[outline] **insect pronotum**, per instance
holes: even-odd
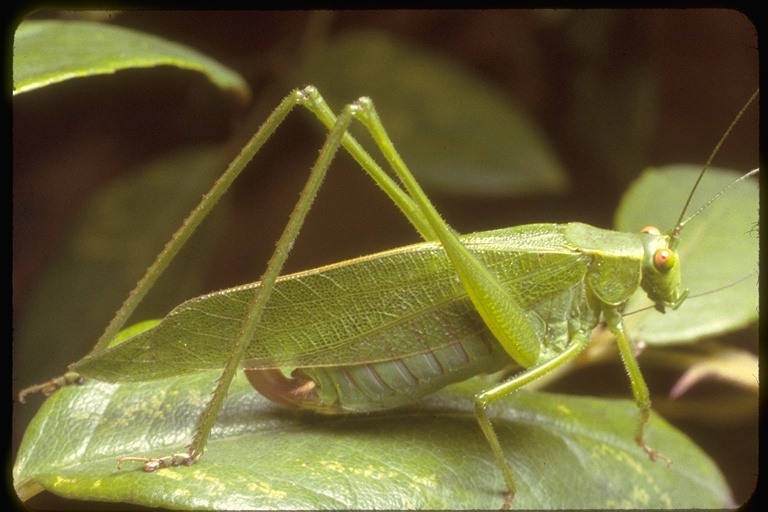
[[[684,204],[677,224],[666,234],[650,227],[637,234],[609,231],[582,224],[536,224],[459,236],[441,218],[396,151],[369,98],[360,98],[335,116],[314,86],[293,91],[275,110],[172,239],[126,301],[89,356],[71,366],[73,373],[32,389],[48,393],[86,377],[109,381],[144,381],[225,366],[212,398],[202,414],[192,443],[185,452],[148,457],[125,456],[118,459],[118,466],[138,461],[146,471],[195,463],[201,456],[235,373],[243,366],[250,382],[260,393],[276,403],[331,414],[391,409],[410,403],[451,383],[517,365],[521,372],[475,396],[476,416],[507,484],[501,506],[509,507],[517,491],[514,474],[486,412],[488,405],[567,364],[584,349],[601,317],[616,339],[639,411],[634,440],[651,460],[667,459],[646,442],[645,432],[651,409],[649,393],[637,361],[634,346],[623,327],[623,307],[639,286],[643,288],[657,310],[678,309],[689,294],[681,282],[677,250],[689,203]],[[179,306],[158,325],[116,345],[110,344],[146,293],[217,200],[290,111],[299,104],[309,110],[331,130],[264,275],[259,283],[195,298]],[[280,278],[284,263],[332,159],[343,146],[399,208],[427,242]],[[370,158],[346,130],[356,120],[366,128],[397,179],[393,179]],[[351,292],[358,295],[356,310],[341,316],[337,310]],[[201,315],[222,320],[201,325],[193,319]],[[419,285],[428,267],[429,294]],[[375,285],[390,279],[383,292]],[[314,301],[307,307],[308,293]]]

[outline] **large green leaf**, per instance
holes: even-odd
[[[691,296],[675,311],[668,311],[663,315],[650,308],[627,317],[627,323],[637,338],[649,343],[680,343],[718,334],[746,326],[758,319],[758,259],[759,241],[757,229],[758,215],[758,185],[755,179],[739,183],[718,198],[684,227],[678,252],[682,273],[683,285],[690,290]],[[694,166],[679,165],[645,171],[624,196],[616,216],[617,230],[636,231],[647,225],[654,225],[663,231],[673,228],[700,169]],[[698,189],[687,215],[692,215],[705,203],[739,177],[741,173],[709,168]],[[646,296],[638,291],[624,311],[632,312],[652,305]]]
[[[123,69],[171,65],[204,73],[214,84],[225,90],[231,90],[244,100],[249,96],[249,87],[240,75],[212,59],[190,48],[150,35],[119,27],[94,22],[45,20],[47,21],[25,21],[20,24],[14,36],[13,75],[14,95],[73,78],[92,75],[107,74]]]
[[[362,91],[374,101],[380,116],[399,152],[421,184],[428,190],[467,196],[500,197],[536,192],[563,192],[568,181],[553,149],[535,124],[509,96],[476,73],[435,52],[379,32],[359,31],[338,36],[326,45],[313,50],[297,74],[298,82],[314,84],[335,109],[356,100]]]
[[[170,454],[184,449],[218,372],[206,372],[187,377],[136,384],[110,385],[93,381],[83,386],[63,389],[47,400],[26,433],[14,471],[14,483],[22,499],[45,489],[65,497],[104,501],[118,501],[182,509],[459,508],[495,509],[502,505],[505,484],[474,416],[472,396],[483,385],[479,380],[450,388],[427,401],[394,411],[356,416],[324,416],[278,408],[255,393],[241,376],[236,379],[203,458],[194,466],[163,469],[149,475],[128,462],[119,471],[115,464],[117,456]],[[714,463],[688,439],[657,416],[652,416],[646,440],[674,461],[671,465],[651,462],[633,440],[638,412],[631,401],[610,401],[520,391],[492,409],[492,418],[518,483],[515,508],[723,508],[731,504],[728,488]]]

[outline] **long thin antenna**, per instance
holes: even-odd
[[[673,231],[672,236],[677,238],[683,226],[690,218],[683,222],[685,214],[692,200],[694,194],[705,173],[710,166],[716,155],[719,151],[722,145],[731,133],[733,129],[745,112],[757,97],[759,93],[759,87],[753,94],[731,123],[728,128],[715,147],[699,175],[686,201]],[[735,183],[758,171],[757,168],[735,182]],[[730,186],[718,193],[717,197],[727,190]],[[691,218],[698,214],[702,210],[698,210]],[[705,207],[712,203],[711,199],[705,206]]]
[[[760,168],[756,168],[735,180],[708,201],[701,207],[692,215],[682,222],[678,221],[678,225],[682,228],[686,224],[692,219],[698,215],[714,202],[721,196],[735,185],[744,180],[760,172]]]

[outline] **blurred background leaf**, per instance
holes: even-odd
[[[14,38],[14,64],[13,69],[14,95],[73,78],[112,73],[122,69],[152,67],[163,65],[170,65],[202,72],[216,85],[239,95],[242,101],[249,98],[248,86],[240,75],[192,49],[151,35],[101,23],[78,21],[41,20],[23,22],[18,26]]]
[[[467,68],[441,54],[377,31],[351,31],[334,38],[326,44],[314,48],[297,73],[296,83],[313,83],[332,105],[340,106],[358,97],[361,91],[372,98],[391,138],[398,141],[397,149],[424,187],[437,193],[456,194],[466,197],[505,197],[534,193],[563,193],[568,181],[554,151],[533,122],[507,94]],[[374,144],[368,144],[369,153],[376,154]],[[359,139],[367,143],[370,138],[363,135]]]
[[[651,344],[682,343],[739,329],[756,322],[758,318],[758,298],[759,240],[757,231],[759,194],[757,179],[750,179],[734,186],[683,227],[678,253],[681,263],[683,287],[690,290],[690,295],[679,309],[660,315],[644,293],[636,293],[624,310],[634,313],[626,317],[627,327],[637,341]],[[693,165],[679,165],[647,170],[632,185],[623,197],[615,219],[616,229],[635,233],[647,225],[655,226],[663,232],[669,231],[677,223],[682,206],[675,210],[671,205],[683,205],[701,170]],[[686,219],[697,212],[700,208],[743,174],[711,167],[700,185],[686,215]]]

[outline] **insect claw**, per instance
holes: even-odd
[[[148,471],[147,466],[150,462],[158,459],[151,459],[140,457],[120,457],[117,461],[116,466],[117,464],[117,469],[121,469],[122,464],[126,462],[140,462],[144,464],[145,471]]]
[[[119,470],[124,462],[139,462],[143,464],[142,468],[145,472],[152,473],[159,469],[178,466],[182,465],[189,466],[198,460],[201,454],[192,451],[190,452],[176,453],[168,456],[157,458],[133,457],[122,457],[117,460],[117,467]]]
[[[643,450],[649,457],[652,462],[656,462],[657,460],[661,460],[665,462],[667,466],[671,466],[672,460],[663,454],[647,445],[642,438],[637,438],[636,440]]]
[[[26,401],[26,396],[35,393],[39,392],[46,397],[50,396],[61,388],[71,385],[82,385],[86,380],[84,376],[71,372],[70,372],[62,376],[54,378],[44,383],[28,387],[19,392],[18,399],[19,403],[24,404]]]
[[[502,505],[501,510],[509,510],[514,499],[515,493],[513,492],[509,492],[505,493],[505,499],[503,504]]]
[[[665,462],[667,466],[671,465],[672,461],[670,458],[655,450],[645,447],[648,454],[651,460],[654,461],[661,460]]]

